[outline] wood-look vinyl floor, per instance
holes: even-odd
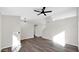
[[[66,44],[64,47],[58,44],[54,43],[50,40],[39,37],[35,38],[26,39],[22,40],[21,43],[22,47],[20,48],[19,52],[78,52],[78,48],[75,46],[70,45]],[[9,51],[10,52],[11,51],[10,48],[7,48],[8,51],[7,52]],[[1,51],[5,52],[7,51],[4,49]]]
[[[26,39],[21,42],[22,44],[22,46],[20,50],[18,51],[21,52],[77,52],[78,50],[78,48],[74,46],[68,45],[67,45],[64,47],[60,45],[54,43],[50,40],[42,38],[32,38],[30,39],[26,40],[28,39]]]

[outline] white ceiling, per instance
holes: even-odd
[[[20,16],[26,17],[28,19],[36,19],[40,18],[38,19],[50,16],[54,18],[52,19],[59,19],[63,18],[68,17],[76,16],[76,8],[72,7],[47,7],[46,10],[52,10],[53,12],[46,15],[48,16],[41,15],[37,16],[38,13],[33,11],[35,9],[41,9],[43,7],[0,7],[0,11],[3,15],[7,15]]]

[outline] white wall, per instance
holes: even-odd
[[[25,24],[20,28],[22,28],[21,31],[21,39],[24,39],[33,38],[34,32],[34,24],[27,24],[29,23]],[[38,26],[36,28],[36,34],[35,35],[39,37],[40,36],[42,35],[42,30],[43,30],[45,26],[42,24],[39,25],[38,23]]]
[[[11,47],[12,45],[12,36],[13,32],[17,32],[20,31],[19,21],[20,17],[14,16],[10,16],[2,15],[2,43],[1,41],[2,48]]]
[[[21,39],[24,39],[33,38],[33,25],[31,24],[26,24],[28,23],[24,24],[23,24],[21,28],[22,28],[21,33]]]
[[[2,25],[1,22],[2,18],[1,20],[1,13],[0,16],[0,52],[1,50],[1,38],[2,40],[1,32],[2,34],[1,28],[2,30],[1,25]]]
[[[41,36],[42,38],[43,30],[45,29],[46,25],[44,24],[39,24],[36,29],[36,36],[40,37]]]
[[[78,25],[77,21],[77,18],[75,17],[69,17],[71,18],[66,18],[58,20],[54,21],[56,20],[52,21],[50,21],[47,25],[46,23],[46,27],[43,32],[43,37],[48,39],[53,40],[53,37],[62,32],[65,31],[65,38],[66,44],[70,44],[73,45],[78,46],[78,36],[77,32],[78,34],[78,30],[77,23]]]
[[[34,32],[34,24],[35,24],[39,25],[36,27],[36,34],[35,35],[39,37],[40,36],[42,35],[42,30],[44,29],[45,25],[44,26],[45,22],[45,19],[33,19],[31,20],[27,20],[29,21],[24,24],[23,22],[21,25],[22,30],[21,31],[21,35],[22,39],[24,39],[33,38]]]

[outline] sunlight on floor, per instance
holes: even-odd
[[[17,36],[13,35],[13,46],[17,46],[18,42],[19,43],[17,39]]]
[[[53,42],[54,42],[61,45],[61,46],[65,46],[65,31],[62,32],[58,34],[53,37]]]
[[[15,32],[14,34],[13,32],[13,36],[12,47],[12,51],[13,51],[17,50],[20,45],[20,40],[18,39],[19,37],[17,32]]]

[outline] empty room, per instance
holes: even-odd
[[[78,13],[79,15],[78,10],[79,12],[78,8],[74,7],[0,7],[0,51],[3,52],[78,52],[78,46],[79,48],[78,41],[79,41],[78,38],[78,32],[79,34],[78,27]]]

